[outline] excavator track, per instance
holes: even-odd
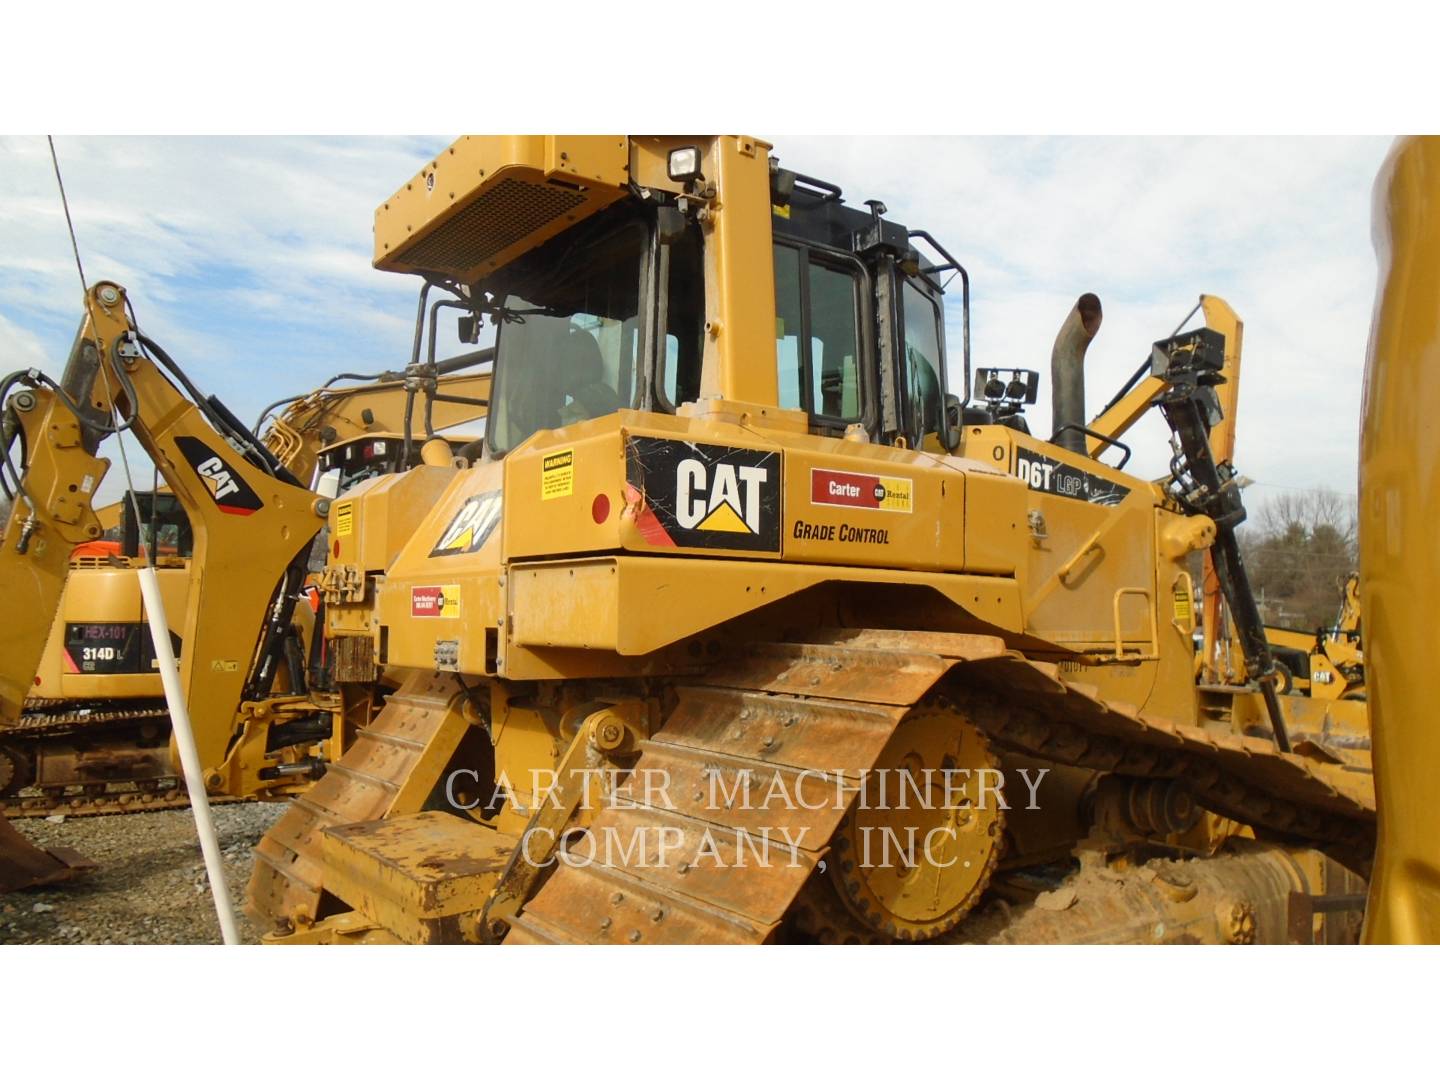
[[[12,725],[0,730],[0,737],[39,737],[66,734],[110,723],[152,719],[168,719],[168,709],[162,700],[142,705],[100,704],[87,708],[53,711],[47,706],[58,706],[66,703],[52,699],[31,699],[26,701],[29,709]]]
[[[190,805],[188,795],[182,783],[178,780],[105,785],[103,791],[80,794],[37,794],[13,796],[0,800],[0,807],[5,818],[35,818],[59,815],[70,817],[90,817],[184,808]],[[246,801],[238,798],[225,796],[210,796],[208,801],[211,806]]]
[[[54,711],[63,701],[30,699],[28,711],[0,733],[0,791],[10,791],[0,799],[0,812],[7,818],[30,818],[62,814],[68,817],[98,816],[185,807],[190,803],[180,778],[170,777],[28,786],[34,775],[33,751],[27,747],[53,746],[74,734],[90,735],[99,728],[154,720],[168,724],[168,710],[162,701],[137,704],[101,703],[82,709]],[[234,800],[214,797],[211,804]]]
[[[679,703],[664,725],[643,745],[634,772],[592,824],[589,832],[619,838],[593,859],[562,861],[515,918],[505,943],[757,943],[773,940],[793,906],[801,926],[834,927],[832,904],[817,912],[813,898],[795,904],[822,861],[849,803],[833,799],[820,811],[747,807],[745,814],[705,797],[717,775],[731,792],[742,777],[765,786],[779,772],[799,784],[810,770],[857,779],[872,766],[910,708],[938,688],[997,746],[1047,761],[1133,777],[1179,779],[1208,808],[1281,838],[1321,848],[1351,866],[1365,866],[1374,844],[1374,797],[1369,775],[1279,750],[1263,739],[1179,724],[1123,702],[1108,701],[1091,685],[1060,680],[1058,668],[1009,650],[1000,639],[978,635],[862,630],[829,634],[810,643],[766,643],[677,691]],[[639,829],[678,838],[672,858],[656,865],[612,858],[613,851],[631,852]],[[766,839],[771,858],[743,864],[734,855],[754,847],[757,836]]]

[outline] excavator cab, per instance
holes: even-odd
[[[194,553],[194,529],[179,499],[172,493],[161,491],[128,492],[121,502],[119,527],[121,552],[127,558],[138,559],[142,549],[159,564],[179,565]],[[135,510],[138,505],[140,517],[137,521]]]

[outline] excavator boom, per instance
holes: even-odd
[[[231,753],[241,700],[267,694],[303,571],[305,551],[323,522],[329,504],[306,490],[213,399],[205,399],[162,349],[136,331],[123,288],[103,281],[88,291],[84,318],[62,380],[58,385],[38,372],[19,372],[4,380],[7,447],[19,444],[21,464],[12,450],[4,465],[16,493],[0,550],[0,589],[24,599],[0,638],[0,721],[18,718],[57,610],[75,545],[102,532],[91,503],[106,465],[95,456],[102,440],[122,427],[132,432],[186,512],[195,533],[179,670],[202,762],[217,779],[206,783],[215,788],[225,784],[218,771]]]

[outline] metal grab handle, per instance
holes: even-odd
[[[1066,424],[1053,433],[1051,442],[1061,433],[1068,430],[1078,431],[1088,436],[1096,439],[1110,446],[1117,447],[1123,451],[1124,455],[1116,468],[1123,471],[1131,456],[1132,452],[1128,445],[1118,440],[1100,433],[1086,426],[1077,424]]]
[[[1159,658],[1158,628],[1155,607],[1150,589],[1141,587],[1121,587],[1115,591],[1112,601],[1115,641],[1115,659],[1119,661],[1126,660],[1153,660]],[[1121,611],[1121,599],[1127,595],[1140,596],[1145,603],[1148,617],[1150,634],[1150,654],[1128,654],[1124,652]]]

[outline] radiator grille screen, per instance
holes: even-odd
[[[432,234],[416,242],[397,256],[396,262],[412,269],[464,273],[480,266],[499,253],[585,203],[585,195],[564,188],[509,178],[504,180],[472,202]]]

